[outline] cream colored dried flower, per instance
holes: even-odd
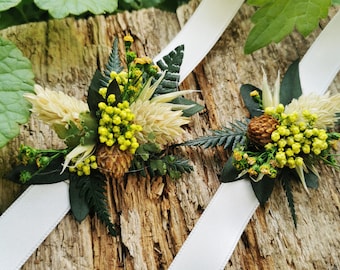
[[[270,88],[268,83],[267,76],[263,68],[262,69],[263,74],[262,91],[262,98],[263,106],[264,108],[271,107],[277,107],[279,104],[280,82],[280,74],[278,71],[278,75],[273,89]]]
[[[63,125],[67,125],[71,120],[80,127],[80,114],[89,111],[88,105],[84,102],[77,99],[69,96],[62,92],[58,92],[50,90],[46,88],[45,89],[39,85],[35,85],[35,94],[29,93],[25,94],[24,96],[28,101],[32,103],[32,107],[31,111],[36,117],[52,127],[56,124]]]
[[[70,152],[66,155],[65,160],[63,166],[62,172],[69,166],[70,162],[76,159],[73,163],[74,163],[73,167],[75,167],[80,163],[84,161],[84,160],[92,155],[95,149],[95,144],[82,145],[80,144],[77,146]]]
[[[168,94],[160,95],[151,99],[152,95],[164,76],[164,74],[152,86],[150,79],[136,100],[130,106],[131,111],[134,113],[135,117],[134,122],[144,128],[141,132],[136,133],[136,137],[139,143],[145,143],[149,141],[149,136],[151,133],[154,137],[153,141],[161,146],[174,142],[176,139],[182,135],[184,131],[182,126],[189,123],[190,119],[182,115],[184,110],[190,108],[192,105],[184,105],[168,103],[177,97],[187,93],[196,92],[193,90],[181,91],[173,92]]]
[[[304,111],[307,110],[311,113],[317,115],[317,118],[315,122],[315,127],[324,129],[327,127],[333,128],[336,121],[340,118],[340,117],[335,114],[340,111],[340,93],[330,96],[328,93],[324,95],[310,94],[306,95],[302,95],[297,99],[293,99],[291,103],[287,105],[285,109],[285,113],[288,114],[296,112],[300,118],[298,121],[305,121],[301,118]]]

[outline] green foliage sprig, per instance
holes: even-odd
[[[305,37],[311,33],[317,27],[320,20],[327,17],[331,4],[339,4],[339,0],[298,0],[248,0],[247,4],[254,6],[258,8],[256,12],[251,19],[254,25],[248,36],[244,49],[244,53],[248,54],[266,46],[272,42],[278,43],[295,29]]]
[[[277,43],[296,29],[305,37],[308,35],[317,27],[320,20],[327,17],[330,6],[340,4],[340,0],[301,0],[297,1],[293,0],[248,0],[246,4],[257,7],[257,10],[251,18],[254,26],[248,35],[244,48],[244,52],[248,54],[266,46],[273,42]],[[44,21],[50,18],[63,18],[69,16],[80,16],[85,17],[92,14],[110,14],[126,10],[138,10],[144,8],[154,7],[175,12],[177,7],[188,2],[188,0],[125,0],[107,0],[103,1],[87,0],[79,2],[75,0],[71,0],[62,5],[59,2],[50,0],[16,0],[12,1],[0,0],[0,29],[15,25],[31,22]]]
[[[247,128],[249,120],[246,118],[245,122],[239,121],[234,122],[236,123],[230,123],[231,127],[232,128],[224,127],[220,130],[213,130],[211,135],[201,137],[194,140],[185,142],[184,145],[193,146],[201,146],[204,148],[214,147],[218,146],[222,146],[226,149],[229,148],[234,149],[237,145],[241,144],[245,144],[247,139],[246,132],[247,134]]]
[[[146,8],[154,7],[174,12],[178,6],[188,2],[188,0],[135,0],[103,0],[99,1],[91,0],[82,0],[84,1],[70,0],[66,1],[61,4],[60,1],[46,0],[15,0],[11,1],[5,0],[0,0],[0,30],[10,26],[32,22],[44,21],[53,18],[64,18],[68,16],[77,16],[86,17],[90,15],[107,14],[111,14],[127,10],[131,11]]]
[[[19,134],[19,124],[23,124],[28,121],[30,104],[23,98],[23,94],[33,92],[34,80],[34,76],[30,62],[13,43],[0,37],[0,112],[0,147],[2,147]]]
[[[139,172],[140,175],[146,177],[148,174],[151,177],[168,175],[173,179],[179,179],[183,173],[190,173],[193,169],[193,168],[186,159],[173,155],[166,154],[166,152],[160,149],[156,144],[152,143],[148,143],[142,145],[137,149],[135,157],[133,160],[132,165],[130,169],[133,172]]]

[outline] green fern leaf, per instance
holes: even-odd
[[[164,78],[160,84],[154,92],[154,96],[168,93],[178,91],[178,86],[180,78],[179,74],[184,54],[184,44],[177,47],[167,55],[157,62],[157,64],[162,71],[166,71]],[[171,102],[176,104],[191,105],[195,105],[190,108],[183,111],[183,115],[189,117],[198,112],[202,110],[204,107],[191,100],[187,99],[183,97],[178,97]],[[162,75],[159,72],[155,77],[154,82]]]
[[[193,171],[193,167],[190,165],[188,160],[172,155],[166,155],[162,160],[166,166],[167,172],[167,173],[170,177],[171,178],[175,180],[179,178],[180,178],[183,173],[191,173],[189,172]]]
[[[178,85],[180,77],[179,73],[183,58],[184,54],[184,44],[177,47],[167,55],[157,62],[158,67],[163,71],[166,71],[165,77],[155,91],[154,95],[166,94],[171,92],[178,91]],[[161,73],[156,76],[155,80],[160,77]]]
[[[239,144],[245,144],[247,141],[247,135],[246,137],[248,118],[245,123],[240,121],[236,121],[236,123],[232,123],[230,128],[224,127],[220,130],[213,130],[211,135],[205,136],[192,140],[183,143],[183,145],[194,146],[201,146],[204,148],[209,148],[223,145],[224,149],[231,147],[232,150]]]
[[[90,206],[93,207],[94,210],[97,216],[106,226],[110,234],[115,236],[117,233],[115,227],[111,221],[110,219],[110,215],[108,212],[107,200],[105,194],[106,191],[105,186],[105,178],[104,180],[101,174],[100,177],[92,178],[91,177],[89,182],[91,187],[87,195],[87,198],[89,201]]]
[[[117,37],[114,41],[112,49],[109,57],[108,62],[105,67],[104,74],[102,82],[102,86],[105,87],[108,85],[111,79],[110,75],[112,71],[115,71],[117,73],[121,72],[123,69],[123,67],[120,60],[118,48],[118,41]]]
[[[98,102],[105,102],[105,100],[98,92],[101,87],[108,87],[108,93],[114,93],[117,99],[117,103],[121,101],[121,97],[119,89],[117,84],[115,81],[111,81],[110,72],[114,71],[118,73],[123,70],[123,66],[121,64],[119,56],[118,47],[118,39],[115,39],[109,58],[104,70],[103,74],[98,70],[96,70],[94,75],[91,81],[88,91],[88,98],[87,100],[90,110],[93,114],[95,116],[98,109]]]
[[[81,189],[79,196],[84,197],[90,209],[94,211],[97,216],[103,223],[107,228],[110,234],[114,236],[118,234],[117,233],[114,225],[110,219],[110,215],[108,211],[107,200],[105,195],[106,191],[105,186],[106,184],[104,176],[98,172],[91,172],[90,176],[81,177],[81,181],[78,182],[81,184],[80,190]]]

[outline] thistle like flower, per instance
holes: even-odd
[[[80,128],[80,114],[89,111],[87,103],[81,101],[73,97],[71,97],[61,92],[52,91],[46,88],[45,89],[39,85],[35,85],[35,94],[28,93],[24,95],[27,100],[32,103],[32,113],[45,123],[53,127],[55,125],[67,125],[71,121],[75,123]]]
[[[339,111],[340,105],[340,93],[330,96],[328,93],[324,95],[311,94],[307,95],[303,95],[296,99],[292,100],[292,102],[286,106],[285,111],[286,114],[297,113],[298,117],[299,117],[297,121],[299,122],[303,121],[304,112],[309,111],[313,115],[317,115],[314,126],[318,128],[324,128],[322,129],[330,128],[334,127],[334,125],[340,117],[335,114]]]
[[[147,143],[150,139],[150,134],[154,137],[153,141],[161,146],[161,147],[167,144],[175,141],[175,139],[182,135],[184,131],[182,126],[189,123],[190,119],[187,117],[183,116],[183,110],[190,108],[192,105],[183,105],[170,103],[173,99],[186,93],[194,92],[194,90],[179,91],[161,95],[151,98],[158,85],[162,80],[165,74],[165,73],[151,86],[151,80],[149,80],[137,98],[129,107],[135,116],[134,123],[143,127],[142,131],[136,133],[135,135],[139,143]]]

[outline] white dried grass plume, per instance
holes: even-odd
[[[130,107],[135,116],[134,122],[144,128],[141,132],[136,133],[136,137],[139,143],[147,143],[149,140],[149,135],[152,134],[154,138],[153,142],[158,143],[161,147],[178,139],[184,132],[182,126],[188,124],[191,120],[187,117],[183,116],[183,110],[190,108],[193,105],[185,105],[169,103],[174,99],[179,96],[189,93],[196,92],[196,90],[190,90],[173,92],[157,96],[151,99],[152,96],[155,90],[165,75],[165,73],[151,86],[151,79],[144,87],[136,101],[131,104]]]
[[[309,110],[313,114],[317,114],[317,119],[315,123],[315,127],[324,129],[328,127],[332,128],[336,122],[340,117],[335,113],[339,113],[340,109],[340,93],[330,96],[328,92],[327,94],[323,95],[311,94],[306,95],[302,95],[297,99],[293,99],[291,103],[286,106],[285,111],[288,114],[296,112],[300,117],[299,121],[304,121],[302,114],[304,110]]]
[[[162,146],[173,142],[183,134],[184,130],[182,126],[189,123],[190,121],[188,117],[182,117],[182,111],[173,111],[171,106],[166,103],[159,103],[148,101],[137,101],[130,105],[131,110],[135,115],[134,123],[141,125],[144,129],[140,132],[136,133],[137,140],[141,143],[148,143],[149,134],[154,134],[154,142]]]
[[[262,89],[262,98],[263,106],[264,108],[271,107],[275,107],[279,105],[280,82],[280,73],[278,72],[277,78],[276,80],[273,88],[270,88],[270,87],[268,83],[267,76],[263,68],[262,69],[263,74]]]
[[[35,94],[30,93],[23,95],[27,100],[32,103],[32,107],[31,111],[36,117],[52,127],[55,124],[59,124],[63,125],[68,124],[69,121],[73,121],[75,124],[80,125],[80,114],[89,111],[88,104],[74,97],[71,97],[62,92],[58,91],[53,91],[43,87],[39,85],[35,85]]]

